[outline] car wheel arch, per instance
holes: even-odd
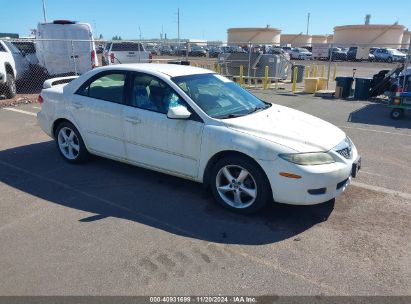
[[[77,124],[71,120],[64,117],[60,117],[55,120],[54,121],[52,125],[51,131],[52,131],[53,138],[57,137],[56,136],[56,134],[55,134],[57,130],[59,125],[62,123],[66,122],[70,123],[75,126],[75,127],[78,131],[83,139],[84,141],[84,137],[81,130],[79,128]],[[87,144],[85,142],[85,144],[87,148]]]
[[[267,176],[265,171],[257,161],[252,157],[244,153],[238,151],[230,150],[225,150],[217,153],[212,156],[208,161],[203,173],[203,183],[206,188],[208,188],[210,180],[209,180],[212,169],[215,164],[220,160],[227,157],[233,156],[242,157],[252,161],[253,163],[261,169],[268,181],[268,176]],[[271,187],[269,183],[268,182],[269,187]]]

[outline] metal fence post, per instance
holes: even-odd
[[[74,43],[72,39],[71,42],[71,52],[74,65],[74,69],[75,75],[78,75],[77,70],[77,66],[74,49]]]
[[[403,76],[404,76],[403,84],[402,88],[405,90],[406,83],[407,77],[407,69],[411,62],[411,41],[408,49],[408,53],[404,66]],[[408,90],[411,90],[411,88],[408,88]],[[411,78],[411,75],[410,76]]]
[[[239,81],[241,86],[245,85],[244,84],[244,66],[242,65],[240,65],[240,73],[239,77],[240,77]]]
[[[248,65],[248,71],[247,75],[248,79],[248,85],[250,85],[251,84],[250,79],[251,63],[251,54],[252,48],[251,50],[252,46],[251,41],[249,41],[249,48],[248,52],[249,50]]]
[[[329,47],[328,51],[329,59],[328,65],[327,82],[327,91],[329,88],[330,76],[331,70],[332,54],[332,50],[331,50],[333,46],[333,44],[330,44]]]

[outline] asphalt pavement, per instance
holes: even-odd
[[[387,109],[381,104],[320,99],[309,96],[288,96],[266,91],[256,91],[257,95],[266,100],[301,110],[320,117],[342,128],[353,140],[363,157],[363,167],[354,183],[337,200],[314,206],[293,206],[274,204],[256,216],[241,216],[223,210],[204,194],[201,185],[170,176],[96,157],[82,166],[66,164],[58,154],[54,143],[37,126],[35,114],[40,108],[31,104],[0,110],[0,295],[214,295],[218,294],[267,295],[411,295],[411,115],[400,121],[391,120]]]

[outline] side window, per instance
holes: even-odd
[[[92,98],[104,100],[116,103],[124,103],[124,92],[125,78],[125,74],[121,73],[113,73],[111,74],[106,74],[98,78],[91,82],[88,86],[80,88],[77,94],[90,97]]]
[[[167,113],[169,108],[174,107],[180,105],[185,105],[185,103],[177,93],[168,85],[163,81],[155,77],[149,75],[143,74],[137,74],[134,76],[132,94],[130,102],[131,106],[137,107],[143,109],[158,112],[165,114]]]

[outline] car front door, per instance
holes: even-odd
[[[99,154],[103,154],[112,158],[125,159],[125,151],[123,121],[123,113],[126,95],[125,88],[127,73],[123,71],[106,71],[98,74],[93,77],[82,86],[73,96],[69,107],[74,119],[81,130],[88,149]]]
[[[198,170],[203,124],[202,120],[189,107],[183,99],[165,82],[151,75],[140,73],[134,73],[129,84],[131,88],[128,106],[124,109],[124,127],[127,158],[134,163],[168,172],[195,178],[198,174]],[[192,116],[186,120],[168,119],[167,114],[168,108],[179,105],[186,106],[192,112]]]

